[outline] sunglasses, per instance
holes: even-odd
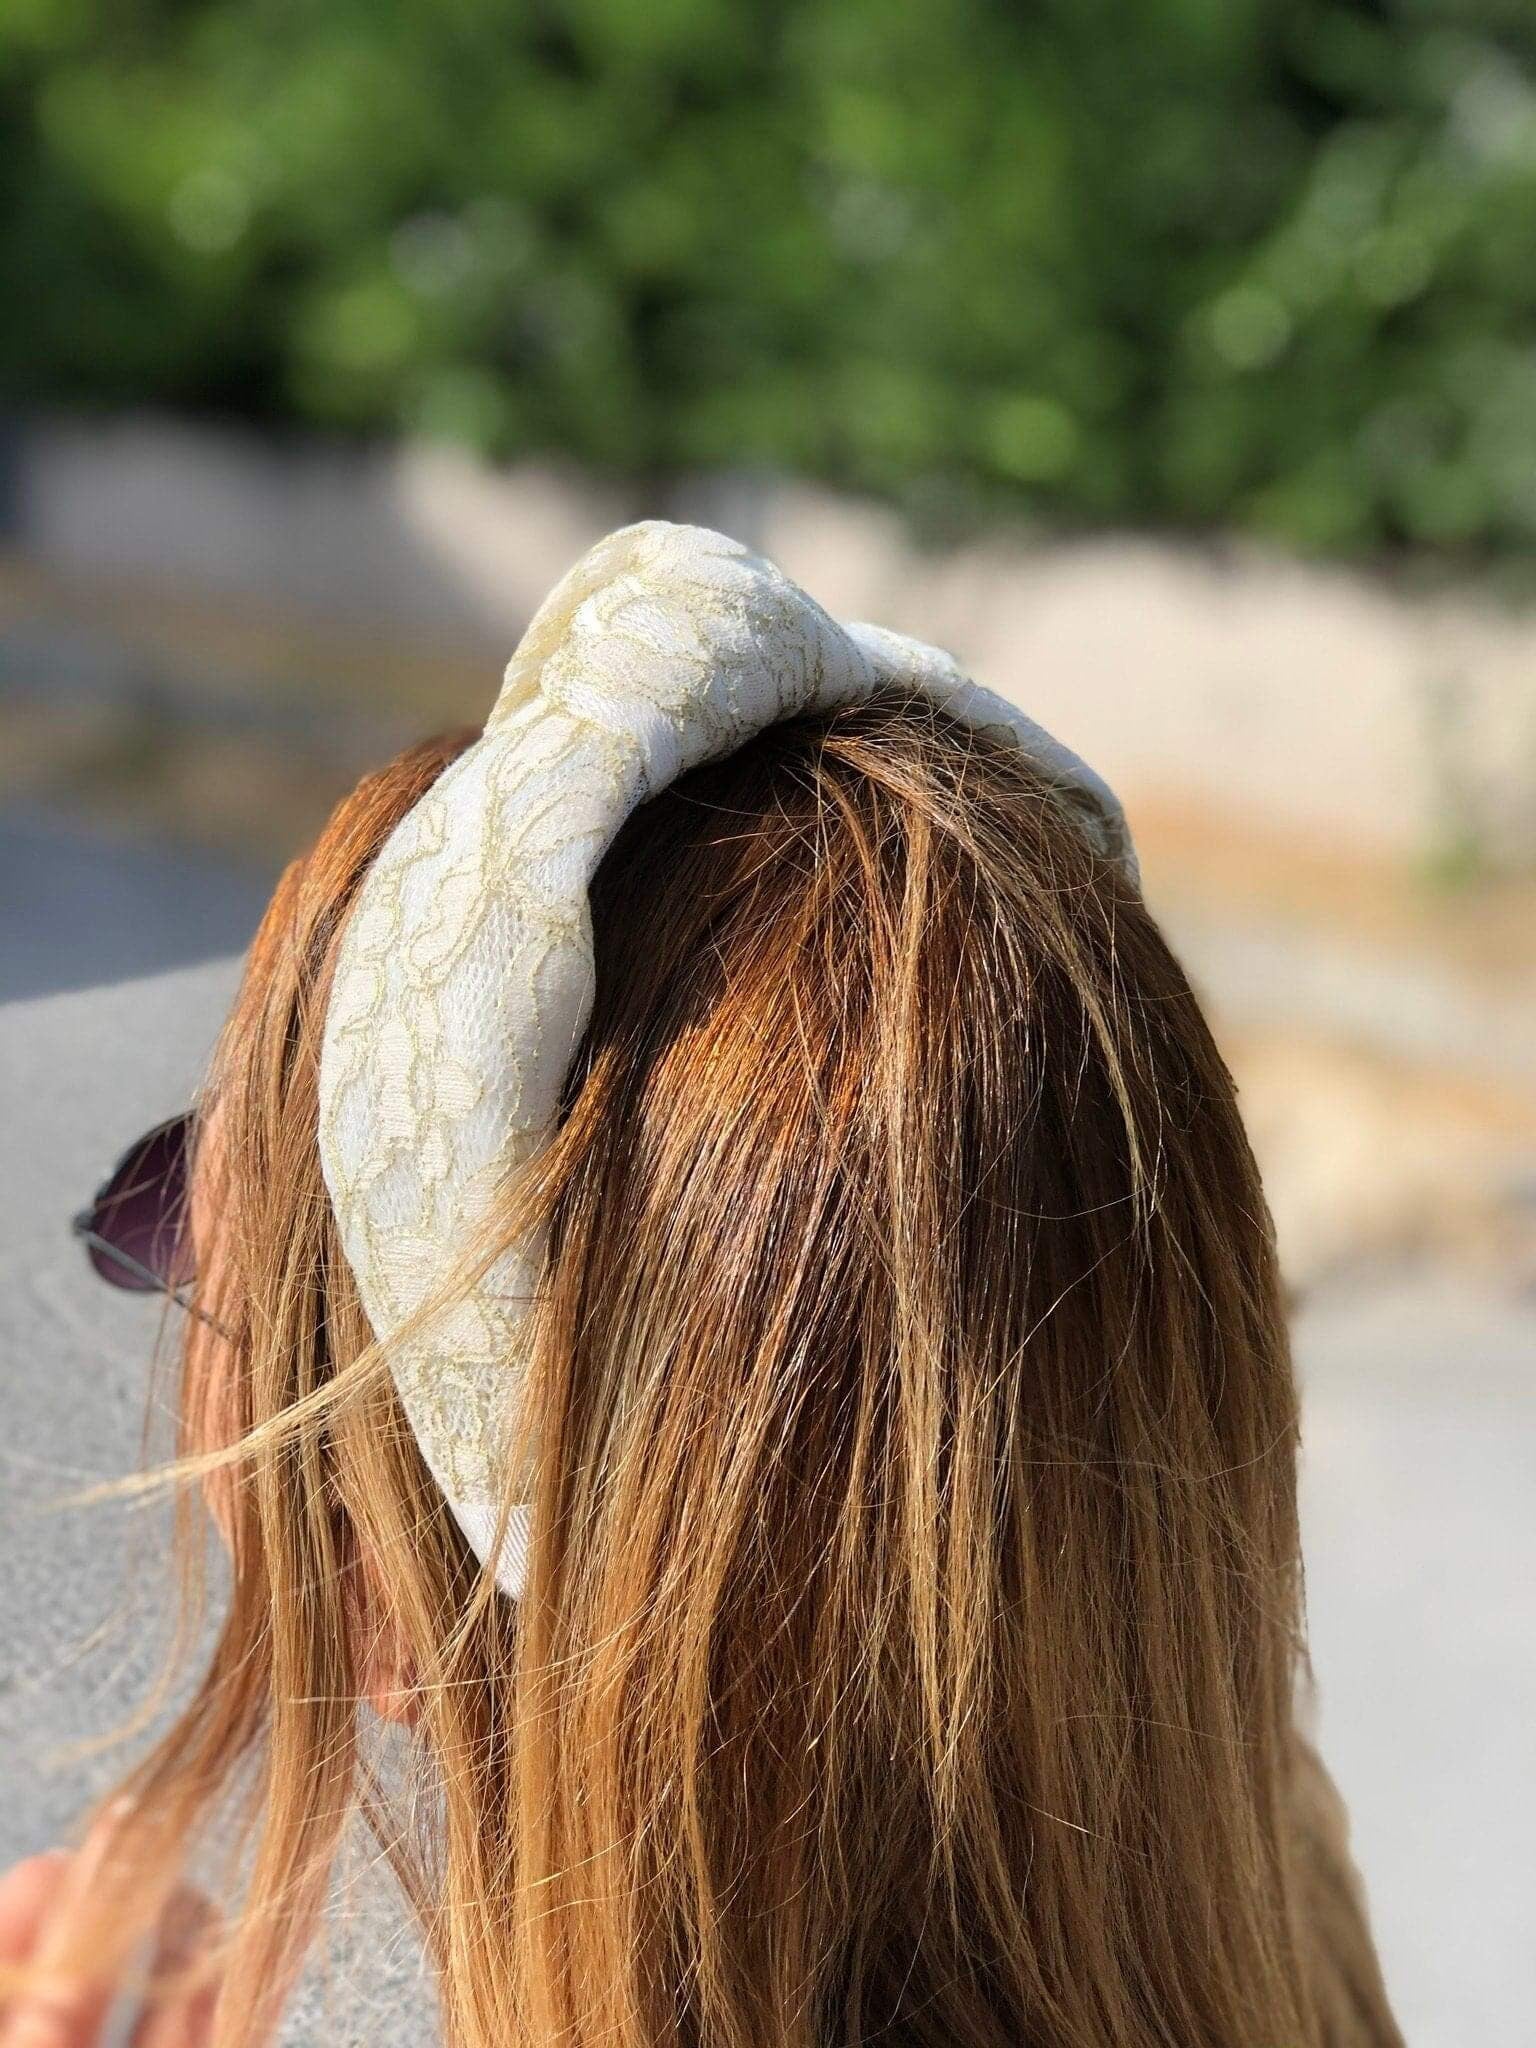
[[[103,1281],[126,1291],[164,1293],[189,1313],[217,1329],[222,1327],[189,1298],[195,1272],[188,1208],[189,1161],[193,1115],[190,1109],[159,1124],[135,1142],[123,1155],[86,1208],[72,1218],[72,1231],[84,1244],[92,1268]]]

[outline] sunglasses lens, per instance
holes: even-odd
[[[187,1156],[191,1117],[185,1114],[147,1134],[125,1156],[93,1204],[90,1215],[88,1253],[93,1268],[101,1278],[118,1287],[138,1292],[158,1287],[177,1291],[193,1280],[190,1234],[187,1224]]]

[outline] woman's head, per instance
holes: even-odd
[[[1186,983],[1139,897],[1021,754],[913,696],[886,690],[861,706],[775,725],[633,813],[592,887],[597,996],[552,1145],[504,1199],[497,1238],[549,1231],[525,1402],[533,1536],[525,1598],[507,1600],[472,1556],[423,1463],[367,1325],[328,1203],[316,1134],[319,1043],[340,933],[369,862],[468,736],[417,749],[358,787],[273,898],[211,1076],[195,1181],[202,1298],[230,1338],[194,1326],[183,1377],[186,1449],[237,1446],[210,1479],[231,1547],[233,1596],[215,1660],[184,1718],[132,1783],[165,1867],[246,1765],[253,1833],[223,2038],[254,2038],[315,1909],[348,1804],[367,1793],[366,1702],[408,1721],[433,1790],[415,1839],[374,1810],[422,1904],[455,2043],[698,2044],[1356,2042],[1394,2039],[1353,1903],[1320,1845],[1291,1704],[1300,1653],[1294,1397],[1266,1210],[1228,1076]]]

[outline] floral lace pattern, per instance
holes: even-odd
[[[694,764],[729,752],[778,719],[860,700],[890,680],[923,687],[968,722],[1012,736],[1059,789],[1105,854],[1135,868],[1120,804],[1092,771],[1009,703],[966,680],[948,655],[877,627],[839,625],[765,559],[707,529],[644,521],[594,546],[544,601],[515,653],[483,733],[397,826],[366,877],[343,936],[322,1042],[319,1137],[324,1171],[344,1248],[425,1460],[483,1561],[507,1484],[503,1451],[525,1368],[518,1334],[542,1269],[543,1243],[520,1244],[444,1307],[428,1308],[489,1217],[505,1176],[545,1142],[592,1005],[595,982],[587,886],[609,843],[632,810]],[[514,1595],[522,1583],[526,1522],[516,1519],[496,1560],[497,1582]]]

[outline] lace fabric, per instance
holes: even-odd
[[[969,681],[946,654],[875,626],[841,626],[766,560],[726,537],[700,528],[649,521],[614,532],[579,561],[541,606],[514,655],[483,733],[397,826],[366,877],[343,936],[323,1034],[319,1133],[323,1167],[344,1248],[424,1457],[472,1546],[510,1595],[524,1583],[527,1513],[516,1509],[494,1561],[489,1557],[508,1483],[507,1442],[526,1368],[525,1322],[544,1259],[543,1243],[521,1243],[445,1306],[429,1308],[486,1223],[506,1174],[537,1153],[552,1129],[567,1072],[588,1021],[595,987],[588,886],[605,850],[631,811],[693,765],[730,752],[779,719],[859,701],[888,681],[920,686],[965,720],[1015,740],[1061,792],[1103,853],[1136,871],[1121,805],[1098,775],[1015,707]]]

